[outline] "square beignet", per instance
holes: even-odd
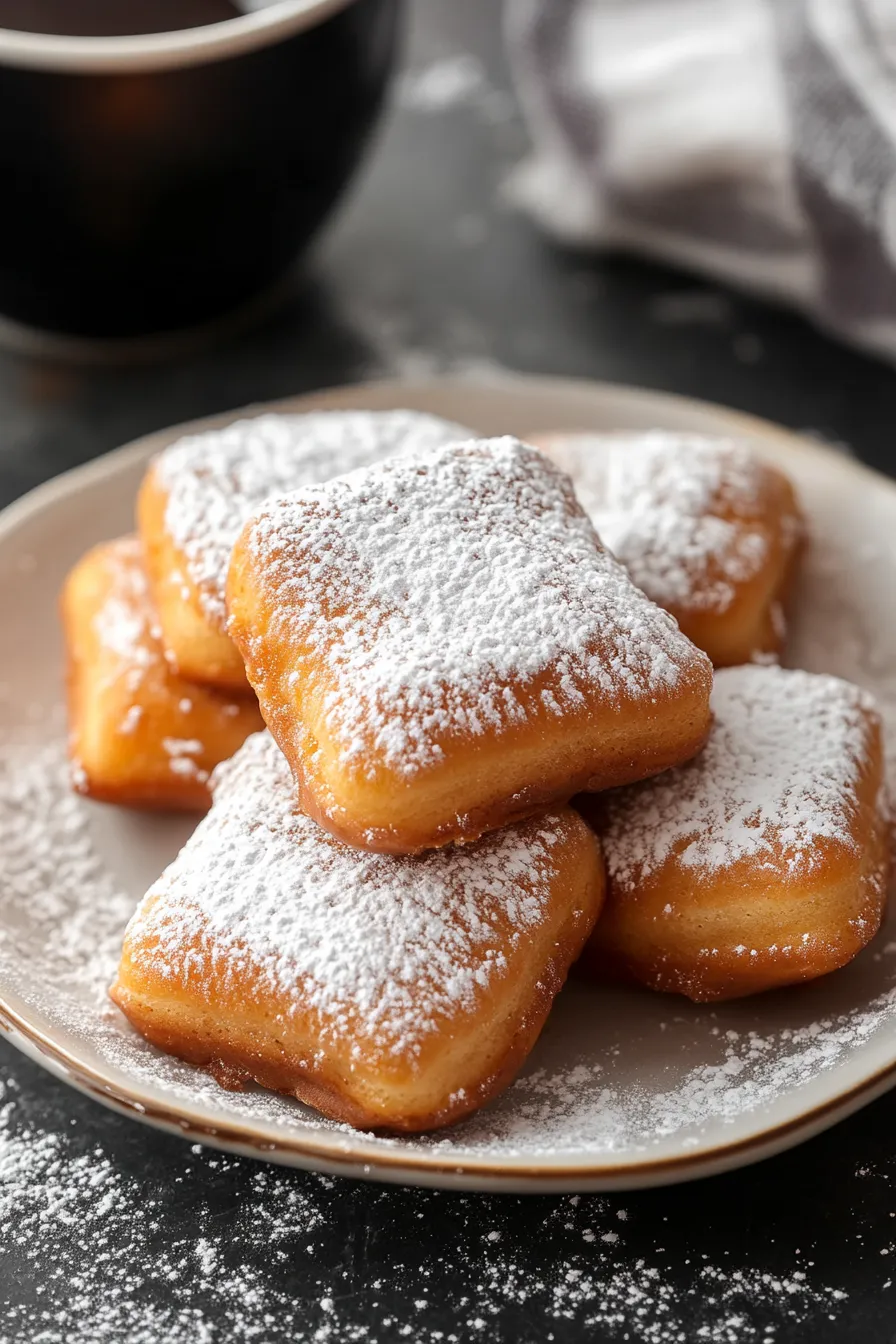
[[[139,1032],[158,1047],[209,1071],[226,1087],[239,1087],[251,1081],[296,1097],[335,1119],[370,1129],[413,1131],[445,1126],[478,1108],[509,1083],[534,1044],[554,999],[599,914],[604,882],[599,843],[569,806],[528,820],[469,846],[401,859],[346,848],[298,810],[289,766],[268,734],[258,734],[215,776],[213,807],[177,858],[147,894],[128,927],[112,997]]]
[[[553,433],[533,436],[532,441],[572,478],[579,499],[604,543],[628,571],[633,581],[654,601],[675,616],[683,632],[720,667],[779,656],[786,632],[785,602],[806,531],[792,485],[782,472],[765,464],[745,442],[657,431],[641,434]]]
[[[690,757],[703,744],[710,724],[711,665],[669,617],[639,592],[599,540],[575,499],[569,480],[536,450],[506,438],[454,445],[424,457],[396,459],[269,503],[245,528],[234,550],[228,584],[229,630],[240,650],[267,723],[293,767],[304,810],[346,843],[383,852],[404,853],[475,837],[586,789],[599,789],[647,776]]]
[[[712,701],[716,721],[706,747],[698,758],[658,778],[581,805],[603,838],[608,872],[608,895],[604,913],[582,961],[597,973],[617,970],[655,989],[679,992],[698,1002],[732,998],[818,977],[845,965],[875,936],[885,907],[890,858],[880,721],[868,694],[835,677],[769,667],[744,667],[717,672]]]
[[[72,571],[64,587],[61,604],[68,659],[69,736],[73,784],[79,792],[99,800],[123,804],[180,809],[205,809],[209,803],[208,778],[215,765],[231,756],[263,723],[254,697],[234,698],[188,682],[172,673],[164,656],[137,538],[127,537],[93,548]]]
[[[296,415],[268,414],[238,421],[224,428],[185,437],[166,448],[151,464],[138,497],[138,523],[165,645],[176,670],[194,680],[237,690],[247,688],[243,662],[225,631],[225,582],[232,547],[244,523],[269,496],[282,494],[403,452],[427,449],[466,436],[466,429],[422,412],[394,411],[325,411]]]

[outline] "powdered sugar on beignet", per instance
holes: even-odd
[[[440,769],[455,755],[538,731],[543,740],[574,722],[588,760],[570,757],[542,803],[600,777],[601,784],[641,776],[694,752],[707,728],[710,667],[669,616],[645,598],[599,541],[575,498],[569,480],[539,453],[511,438],[461,443],[415,459],[397,459],[272,502],[248,524],[235,551],[228,593],[230,627],[269,724],[301,777],[313,773],[315,752],[324,747],[331,770],[372,782],[387,774],[404,783]],[[663,742],[662,724],[675,718],[677,706],[685,709],[678,746]],[[506,781],[508,795],[542,784],[524,764],[519,775]],[[659,744],[663,764],[654,764],[650,746]],[[451,807],[455,814],[467,812],[462,795]],[[631,726],[636,733],[622,744],[616,738]],[[628,721],[637,710],[644,720],[639,729]]]
[[[466,435],[462,427],[428,414],[406,410],[381,411],[322,411],[296,415],[267,414],[237,421],[223,428],[185,437],[165,449],[153,463],[158,482],[168,495],[163,522],[181,556],[206,615],[222,626],[225,618],[224,588],[231,550],[244,522],[268,498],[318,482],[399,453],[424,451]]]
[[[469,846],[406,859],[366,853],[341,845],[297,809],[290,769],[269,734],[258,734],[216,775],[213,810],[144,900],[129,926],[115,998],[152,1040],[167,994],[179,1004],[181,1043],[166,1046],[190,1059],[191,1044],[206,1030],[204,1064],[222,1060],[268,1082],[264,1061],[282,1071],[273,1083],[339,1115],[402,1128],[441,1123],[480,1104],[526,1053],[571,960],[591,929],[603,891],[598,850],[582,821],[569,807],[519,824]],[[202,1026],[208,1007],[219,1015],[213,1030]],[[143,1014],[150,995],[158,1003],[148,1020]]]
[[[711,702],[716,721],[706,746],[697,759],[610,801],[606,834],[607,861],[612,876],[629,884],[646,879],[671,857],[685,867],[712,873],[745,859],[778,871],[782,862],[793,875],[810,871],[821,855],[815,842],[824,839],[856,852],[854,829],[860,773],[868,755],[872,723],[876,718],[872,697],[858,687],[831,676],[793,670],[749,667],[721,670],[716,674]]]
[[[694,760],[659,777],[606,796],[587,806],[604,840],[609,880],[607,910],[590,944],[587,959],[599,967],[616,966],[655,988],[676,990],[698,1000],[727,998],[819,976],[846,964],[874,936],[883,914],[889,865],[888,815],[885,798],[880,723],[870,695],[835,677],[771,667],[744,667],[717,672],[712,698],[715,723],[704,751]]]
[[[735,585],[755,574],[765,561],[769,545],[762,529],[737,524],[754,520],[761,510],[762,466],[746,444],[656,431],[640,435],[559,434],[545,437],[545,450],[572,478],[580,501],[605,543],[628,569],[634,581],[663,606],[687,603],[723,611],[730,603]]]
[[[774,652],[782,637],[780,599],[789,579],[792,560],[803,534],[803,522],[791,488],[781,473],[767,466],[747,444],[734,440],[655,431],[641,434],[558,433],[535,436],[534,441],[572,478],[578,497],[602,539],[650,598],[676,615],[684,630],[720,664],[747,661],[752,654]],[[732,634],[724,629],[724,619],[745,628]]]

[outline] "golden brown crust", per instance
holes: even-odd
[[[364,779],[339,781],[339,797],[330,776],[320,768],[327,754],[287,704],[274,706],[272,693],[262,702],[267,724],[291,765],[304,811],[338,839],[357,848],[400,855],[457,842],[468,843],[489,832],[535,814],[582,791],[599,791],[655,775],[697,754],[709,734],[708,687],[698,675],[682,688],[678,703],[630,710],[625,714],[587,712],[571,717],[561,734],[545,712],[539,712],[537,685],[518,695],[531,709],[526,729],[474,750],[456,744],[445,749],[446,767],[429,800],[424,786],[413,791]],[[520,775],[527,768],[539,782],[515,788],[516,774],[508,792],[504,780],[517,759]],[[265,675],[264,685],[288,687],[289,665],[284,662],[276,672]],[[470,807],[470,773],[483,796],[482,779],[487,780],[492,796]],[[552,740],[549,754],[543,749],[546,735]],[[360,821],[349,810],[355,804]]]
[[[151,464],[140,489],[137,508],[138,526],[144,550],[146,567],[165,647],[174,670],[193,681],[237,692],[249,693],[243,661],[230,638],[204,609],[198,589],[190,577],[185,558],[170,536],[165,523],[168,494],[158,478],[157,468]]]
[[[110,995],[137,1030],[155,1046],[207,1071],[224,1088],[238,1091],[253,1083],[294,1097],[334,1120],[375,1132],[425,1132],[454,1124],[497,1097],[513,1080],[532,1049],[572,965],[580,955],[593,921],[571,918],[557,934],[552,953],[543,966],[527,1007],[513,1024],[499,1023],[492,1029],[496,1044],[486,1072],[449,1093],[435,1110],[395,1113],[354,1099],[346,1090],[351,1080],[328,1066],[325,1059],[280,1048],[274,1041],[260,1045],[248,1035],[241,1039],[239,1004],[227,998],[218,1001],[217,1021],[197,1027],[186,1011],[175,1017],[146,992],[134,991],[128,984],[129,969],[123,964]],[[598,895],[590,896],[596,914]]]
[[[203,810],[209,805],[208,776],[216,764],[232,755],[249,735],[263,726],[257,705],[246,697],[235,699],[189,682],[171,672],[155,629],[155,618],[142,567],[140,547],[136,538],[125,538],[93,548],[68,576],[60,601],[67,648],[67,681],[73,782],[76,790],[96,800],[149,808]]]
[[[473,1005],[440,1012],[438,1029],[416,1050],[403,1054],[386,1049],[360,1014],[336,1029],[297,985],[274,993],[246,948],[235,960],[206,933],[193,935],[183,946],[183,976],[163,976],[153,942],[152,906],[142,908],[129,928],[112,996],[138,1031],[158,1047],[207,1070],[223,1086],[236,1089],[252,1082],[296,1097],[332,1119],[377,1132],[417,1132],[449,1125],[478,1109],[510,1083],[537,1039],[554,998],[594,924],[605,892],[603,865],[597,840],[569,808],[555,815],[564,838],[541,921],[522,939],[507,928],[506,971],[495,974]],[[518,879],[523,886],[538,879],[528,874]]]

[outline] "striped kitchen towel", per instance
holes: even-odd
[[[532,134],[533,154],[514,179],[515,194],[555,236],[573,243],[636,250],[797,305],[830,330],[888,358],[896,358],[896,0],[507,0],[508,37],[516,83]]]

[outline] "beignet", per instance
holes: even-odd
[[[848,963],[878,931],[885,903],[890,856],[880,722],[868,694],[837,678],[771,667],[743,667],[717,672],[712,701],[716,720],[706,748],[696,759],[657,778],[581,804],[603,837],[609,880],[606,908],[582,961],[598,974],[617,970],[655,989],[679,992],[698,1002],[727,999],[821,976]]]
[[[663,612],[638,591],[600,541],[575,499],[569,480],[538,451],[506,438],[453,445],[426,456],[396,459],[270,502],[245,527],[234,549],[227,589],[230,632],[244,659],[266,721],[293,768],[304,809],[337,837],[360,847],[400,854],[478,836],[586,789],[601,789],[650,775],[690,757],[703,743],[710,724],[711,665]]]
[[[129,925],[112,996],[139,1032],[160,1048],[210,1071],[226,1087],[252,1082],[296,1096],[332,1118],[370,1129],[413,1131],[445,1126],[478,1108],[508,1084],[535,1042],[550,1007],[599,912],[604,880],[598,842],[574,810],[567,807],[529,819],[469,846],[406,859],[360,852],[342,845],[297,809],[289,766],[268,734],[258,734],[215,777],[214,806],[175,861],[151,888]]]
[[[224,588],[231,550],[244,522],[268,498],[406,451],[422,451],[467,435],[461,427],[427,414],[402,410],[384,411],[323,411],[297,415],[266,414],[236,422],[224,428],[188,436],[167,447],[151,464],[138,499],[138,522],[165,644],[175,669],[192,679],[237,690],[247,689],[242,660],[225,632]]]

